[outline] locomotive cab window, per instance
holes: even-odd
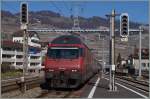
[[[63,59],[75,59],[79,58],[79,57],[82,53],[79,48],[49,48],[47,53],[48,57],[56,59],[62,58]]]

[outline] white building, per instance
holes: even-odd
[[[5,64],[12,66],[13,66],[17,69],[22,69],[23,67],[23,43],[22,45],[23,41],[23,32],[19,31],[13,34],[13,39],[12,41],[8,40],[0,41],[2,42],[1,51],[1,63],[2,65]],[[36,32],[30,32],[29,34],[28,45],[29,51],[28,56],[29,54],[28,59],[28,69],[31,70],[40,69],[44,68],[42,66],[42,57],[41,46],[39,42],[39,38],[40,39]]]
[[[37,33],[35,32],[27,32],[29,33],[28,44],[31,46],[37,47],[41,47],[39,40],[40,40],[40,39]],[[13,36],[13,42],[23,43],[23,31],[18,31],[14,33]]]
[[[22,44],[10,41],[2,41],[1,56],[1,63],[4,64],[10,64],[8,65],[13,66],[17,69],[22,69],[23,67],[23,51]],[[41,49],[39,48],[37,48],[29,46],[29,49],[36,49],[36,51],[32,52],[30,51],[28,58],[28,68],[29,70],[33,69],[31,70],[37,69],[41,69],[43,68],[42,65]]]
[[[141,70],[149,70],[149,59],[142,59],[141,62]],[[139,59],[133,59],[133,64],[135,69],[138,70],[139,70],[139,65],[140,67],[139,63]]]
[[[142,56],[141,61],[141,69],[144,70],[149,70],[149,63],[150,65],[149,56],[149,49],[147,48],[142,48],[141,51],[141,58]],[[133,65],[135,69],[135,70],[139,70],[140,63],[139,62],[139,50],[137,47],[135,50],[134,48],[133,61]]]

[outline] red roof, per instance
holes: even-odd
[[[22,48],[22,44],[20,43],[14,42],[10,40],[4,40],[0,43],[2,44],[2,48],[6,47],[5,48],[7,47],[8,48]]]
[[[144,57],[144,59],[148,59],[149,57],[149,49],[147,48],[142,48],[141,51],[142,60]],[[134,52],[133,57],[137,59],[139,58],[139,49],[137,48],[133,50],[135,51]]]
[[[24,35],[23,30],[19,30],[19,31],[14,32],[12,36],[15,37],[23,37],[23,33]],[[29,33],[29,37],[35,36],[34,35],[35,33],[38,37],[39,38],[40,38],[38,34],[36,33],[38,32],[31,31],[29,32],[27,33]]]
[[[1,45],[2,43],[1,47],[4,48],[17,49],[22,49],[23,48],[23,44],[22,43],[14,42],[10,40],[3,40],[2,42],[1,40]],[[29,47],[36,48],[40,50],[42,49],[38,47],[29,46]]]

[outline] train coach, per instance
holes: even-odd
[[[47,87],[56,88],[76,88],[80,85],[85,83],[85,81],[86,81],[100,70],[99,64],[97,62],[89,48],[84,44],[80,37],[73,35],[64,35],[54,39],[48,46],[48,48],[44,63],[45,67],[45,81],[47,85]]]

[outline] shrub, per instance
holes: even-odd
[[[1,72],[3,73],[13,71],[15,70],[15,67],[10,65],[9,63],[2,63],[1,66]]]

